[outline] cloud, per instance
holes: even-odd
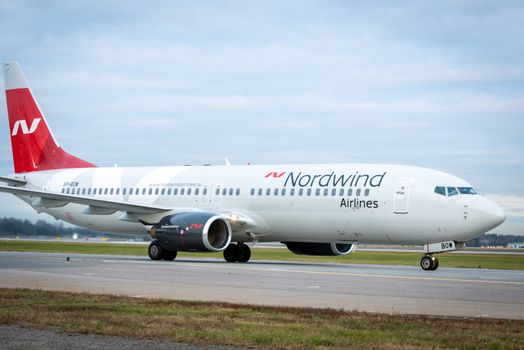
[[[524,196],[517,196],[494,194],[487,194],[486,197],[498,204],[505,210],[507,215],[509,216],[524,217]]]

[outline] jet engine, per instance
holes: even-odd
[[[167,216],[161,219],[150,231],[151,236],[155,239],[162,248],[169,251],[188,251],[199,252],[210,251],[215,252],[222,251],[227,248],[231,240],[232,234],[232,230],[228,221],[224,218],[213,213],[197,212],[192,213],[183,213]]]
[[[356,249],[356,244],[352,243],[320,243],[298,242],[281,242],[286,245],[289,250],[295,254],[300,255],[330,256],[346,255],[352,252]]]

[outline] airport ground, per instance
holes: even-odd
[[[155,340],[160,348],[169,342],[184,343],[194,347],[222,345],[242,347],[287,348],[356,348],[370,347],[393,348],[519,348],[524,341],[524,271],[518,269],[450,268],[446,265],[435,272],[422,271],[415,262],[412,266],[319,262],[254,260],[247,264],[228,264],[217,258],[204,256],[181,257],[174,262],[153,262],[143,255],[107,255],[70,253],[0,252],[0,320],[3,325],[22,325],[26,328],[1,327],[0,335],[33,331],[36,326],[60,339],[63,332],[110,335],[126,338]],[[506,259],[520,259],[520,255],[506,255]],[[399,252],[377,252],[395,255]],[[481,253],[479,259],[487,257]]]

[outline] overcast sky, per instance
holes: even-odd
[[[494,232],[524,235],[524,5],[523,1],[128,1],[24,1],[0,0],[0,56],[3,61],[14,59],[20,63],[58,141],[69,152],[101,166],[125,166],[223,163],[226,156],[233,164],[262,163],[368,162],[415,165],[437,169],[459,176],[507,209],[508,221]],[[0,216],[38,219],[30,207],[6,194],[0,194]],[[0,124],[0,174],[12,173],[12,162],[7,121]],[[6,120],[6,108],[1,108],[1,117]],[[5,95],[0,96],[0,103],[5,107]]]

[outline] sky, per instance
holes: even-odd
[[[505,208],[508,220],[492,232],[524,235],[524,7],[521,1],[117,1],[22,1],[0,0],[0,59],[18,60],[58,142],[70,153],[101,166],[149,166],[195,164],[223,164],[226,157],[233,164],[306,163],[377,163],[413,165],[437,169],[459,176]],[[36,215],[30,207],[10,195],[0,193],[0,216],[53,220],[44,214]],[[0,174],[10,174],[13,170],[6,111],[2,106],[0,128]],[[2,93],[0,104],[5,106],[5,97]]]

